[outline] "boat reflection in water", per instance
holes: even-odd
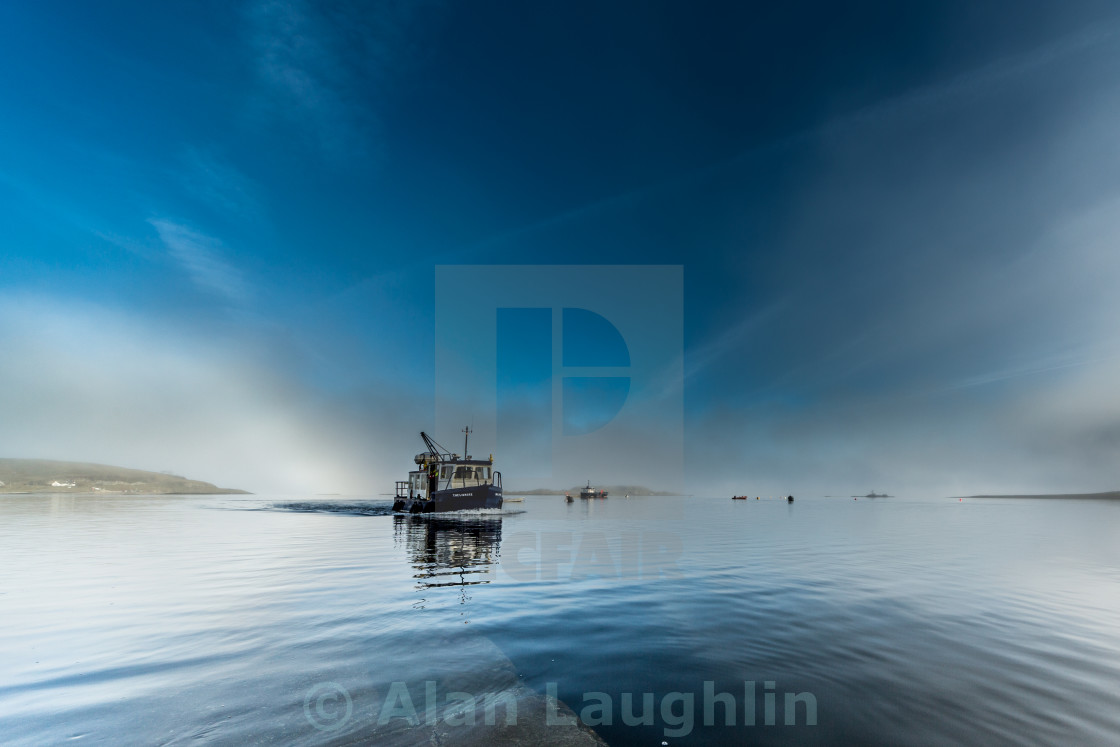
[[[455,586],[463,587],[490,583],[490,567],[499,563],[501,536],[501,517],[480,515],[455,517],[428,515],[394,515],[394,540],[405,547],[410,562],[416,570],[417,588],[422,590],[436,587]],[[463,603],[467,600],[464,589]]]

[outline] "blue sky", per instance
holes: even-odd
[[[433,268],[450,264],[679,265],[684,267],[684,443],[688,492],[1102,490],[1120,487],[1120,301],[1120,200],[1120,12],[1112,3],[546,3],[232,3],[42,2],[0,6],[0,356],[0,454],[97,461],[172,471],[259,491],[383,491],[399,476],[433,419]]]

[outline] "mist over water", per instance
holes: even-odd
[[[611,745],[760,743],[765,744],[1116,744],[1120,730],[1120,502],[1071,500],[960,500],[946,497],[753,499],[647,497],[565,502],[563,497],[529,496],[505,512],[439,516],[390,516],[379,498],[290,496],[130,497],[6,496],[0,502],[0,730],[7,744],[190,742],[419,743],[438,733],[450,744],[511,737],[531,720],[524,706],[516,726],[485,726],[483,704],[553,692]],[[477,726],[447,726],[446,696],[458,690],[477,697]],[[408,691],[419,718],[385,717],[387,697]],[[424,721],[427,683],[436,689],[438,725]],[[646,697],[654,704],[647,723],[625,724],[623,716],[641,716]],[[705,689],[724,696],[705,720]],[[767,726],[767,693],[773,694],[774,726]],[[786,695],[799,697],[787,726]],[[809,725],[808,695],[815,705],[816,725]]]

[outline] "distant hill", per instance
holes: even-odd
[[[1091,499],[1114,500],[1120,500],[1120,491],[1108,491],[1110,492],[1074,494],[1039,494],[1017,495],[984,495],[966,496],[972,498],[1028,498],[1051,499]]]
[[[247,494],[247,491],[217,487],[210,483],[189,479],[179,476],[98,464],[30,459],[0,459],[0,494],[25,493],[151,494]]]
[[[655,491],[642,486],[609,486],[593,485],[594,488],[608,490],[608,496],[674,496],[680,494],[675,492]],[[579,485],[574,487],[564,489],[542,488],[521,491],[507,488],[503,491],[509,495],[563,495],[568,492],[576,496],[586,485]]]

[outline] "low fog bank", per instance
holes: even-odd
[[[292,375],[291,350],[273,347],[253,331],[231,328],[226,335],[121,314],[91,305],[75,305],[55,299],[25,297],[0,303],[0,331],[5,363],[0,369],[0,454],[12,457],[82,461],[175,473],[257,493],[390,492],[394,451],[414,453],[413,444],[396,446],[410,403],[405,396],[352,392],[344,399],[316,392]]]

